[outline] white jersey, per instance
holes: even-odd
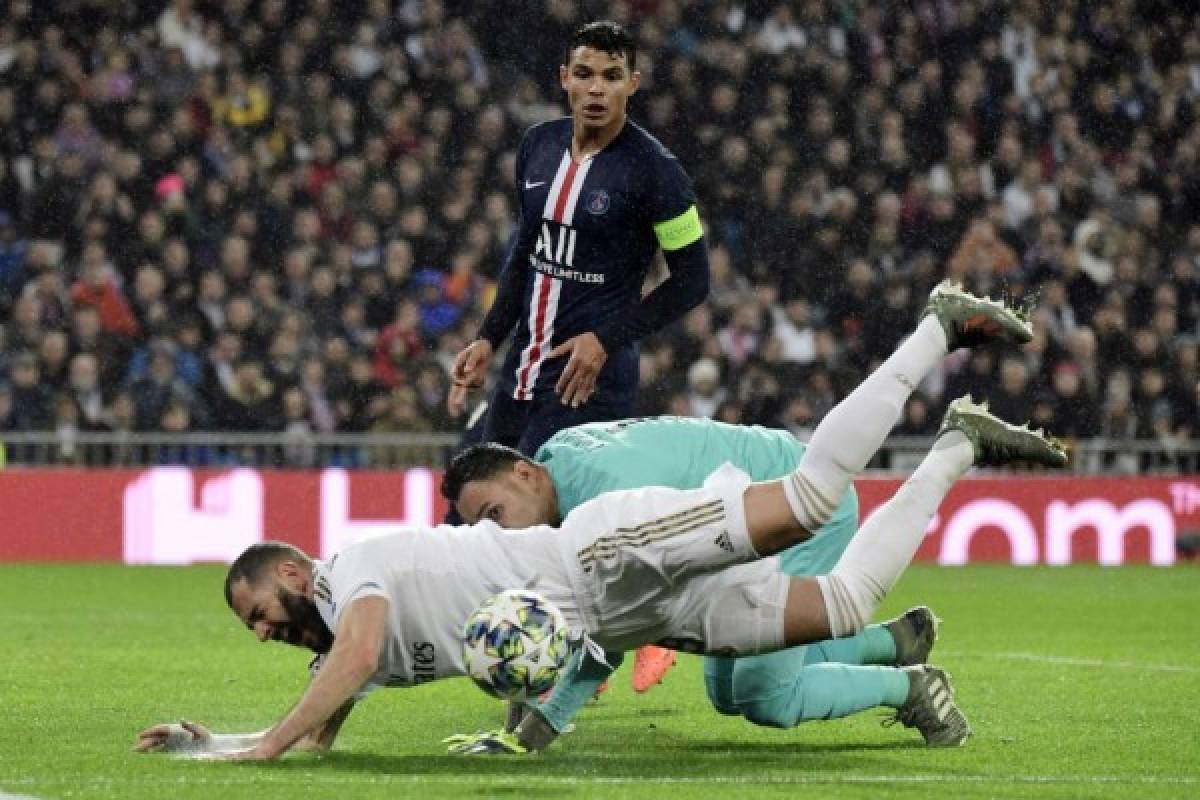
[[[727,655],[767,652],[783,646],[783,613],[789,583],[774,558],[757,561],[746,527],[741,496],[749,478],[735,469],[721,468],[703,489],[682,491],[657,487],[608,493],[574,508],[559,529],[543,526],[509,532],[486,520],[469,527],[397,527],[394,532],[356,542],[314,569],[314,599],[320,614],[335,636],[344,609],[360,598],[380,595],[389,601],[388,634],[377,670],[365,688],[416,685],[441,678],[464,675],[463,630],[467,618],[489,597],[507,589],[526,588],[539,592],[562,612],[576,641],[585,635],[605,650],[621,651],[659,640],[679,650]]]
[[[576,633],[582,628],[559,548],[555,546],[559,531],[546,526],[520,531],[505,531],[488,520],[469,527],[404,527],[351,544],[326,562],[315,562],[313,598],[324,621],[334,633],[346,608],[354,601],[369,596],[384,596],[389,602],[388,633],[377,671],[367,682],[372,686],[412,686],[438,679],[465,674],[462,637],[465,621],[488,597],[510,588],[535,588],[562,611]]]

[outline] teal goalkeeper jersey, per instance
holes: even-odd
[[[755,482],[781,478],[796,468],[806,448],[788,432],[755,426],[734,426],[707,419],[678,417],[653,417],[580,425],[558,432],[537,451],[534,459],[547,468],[555,486],[560,514],[565,517],[574,507],[607,491],[655,486],[683,489],[701,488],[705,479],[726,461],[745,471]],[[858,526],[858,503],[853,487],[843,497],[832,519],[811,539],[780,554],[783,572],[790,575],[814,575],[829,572]]]

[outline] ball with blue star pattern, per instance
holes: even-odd
[[[468,676],[487,693],[508,701],[521,701],[529,697],[537,697],[553,687],[566,663],[570,650],[568,625],[561,612],[542,595],[525,589],[511,589],[490,597],[468,619],[464,628],[464,660]]]

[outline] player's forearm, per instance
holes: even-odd
[[[313,730],[299,740],[294,747],[298,749],[321,752],[328,751],[332,746],[342,726],[355,705],[355,700],[351,699],[336,711],[324,724]]]
[[[670,273],[668,278],[640,301],[629,314],[615,316],[597,329],[596,334],[608,353],[624,345],[637,341],[677,320],[704,300],[709,293],[710,279],[707,249],[704,240],[700,239],[678,250],[665,253]]]
[[[521,314],[528,269],[523,263],[517,263],[519,255],[525,251],[518,239],[510,249],[499,277],[495,298],[478,331],[478,336],[492,343],[493,350],[497,350],[513,329]]]
[[[356,654],[337,659],[333,654],[312,682],[299,703],[284,719],[264,736],[258,747],[268,758],[281,755],[306,736],[312,735],[311,741],[320,741],[324,728],[363,686],[375,671],[377,662],[364,655]],[[336,735],[337,726],[332,733]]]

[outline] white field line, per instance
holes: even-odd
[[[847,773],[809,773],[787,776],[644,777],[640,776],[619,777],[604,776],[586,777],[547,775],[446,775],[400,774],[395,775],[330,773],[322,774],[306,772],[303,779],[304,785],[459,785],[463,784],[495,786],[508,783],[528,785],[584,786],[595,785],[781,785],[988,785],[992,784],[1066,786],[1200,786],[1200,775],[1033,775],[1020,773],[985,775],[940,775],[928,774],[866,775]],[[96,778],[87,783],[94,786],[177,786],[181,785],[246,786],[246,774],[217,777],[201,774],[186,776],[181,774],[174,777],[149,777],[130,779]],[[5,781],[11,785],[45,786],[78,785],[67,779],[29,778]],[[264,781],[268,783],[289,783],[293,775],[283,775],[279,781]],[[256,779],[269,777],[260,773]]]
[[[993,652],[939,651],[942,656],[965,659],[984,659],[989,658],[1040,663],[1067,666],[1074,666],[1107,669],[1130,669],[1139,671],[1194,674],[1200,674],[1200,666],[1153,664],[1133,661],[1093,659],[1023,652]]]

